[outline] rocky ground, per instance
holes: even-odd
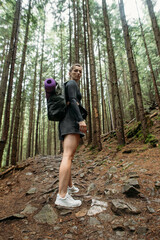
[[[107,135],[102,137],[103,146],[103,150],[99,152],[84,145],[79,148],[74,159],[72,171],[74,183],[80,188],[80,192],[72,196],[76,199],[81,199],[83,202],[82,206],[73,210],[64,210],[57,209],[54,203],[58,189],[58,171],[61,159],[61,155],[57,156],[38,156],[28,159],[20,164],[17,168],[14,168],[5,175],[0,172],[0,240],[28,240],[67,240],[71,239],[98,240],[132,240],[145,240],[143,239],[153,240],[160,239],[160,148],[158,144],[153,148],[148,144],[144,144],[136,138],[126,139],[127,145],[117,151],[115,138],[111,135]],[[154,123],[150,130],[160,142],[160,120],[157,116],[152,119]]]

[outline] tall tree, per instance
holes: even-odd
[[[83,21],[84,37],[84,50],[85,64],[86,80],[87,96],[87,102],[86,106],[88,113],[87,122],[88,134],[87,136],[88,144],[90,144],[92,140],[92,132],[91,115],[90,98],[89,84],[89,80],[88,63],[88,52],[87,45],[86,28],[86,11],[84,1],[83,2]]]
[[[151,18],[152,26],[154,34],[157,47],[159,55],[160,57],[160,29],[158,25],[158,24],[154,11],[153,5],[151,0],[146,0],[146,4],[147,4],[150,17]]]
[[[2,115],[3,113],[4,101],[6,93],[8,79],[9,71],[10,66],[12,60],[12,68],[11,74],[12,73],[14,73],[14,66],[13,62],[16,60],[12,58],[15,57],[16,55],[16,47],[18,39],[19,21],[20,21],[21,9],[22,0],[17,0],[16,3],[15,8],[14,21],[13,19],[12,32],[10,42],[9,51],[7,56],[6,57],[3,69],[2,77],[1,81],[0,90],[0,127],[1,125]],[[11,82],[10,84],[10,88],[12,86]]]
[[[39,92],[38,99],[38,107],[37,114],[36,125],[35,142],[35,155],[39,154],[40,152],[40,125],[41,109],[41,101],[42,95],[41,97],[42,93],[42,79],[43,67],[44,55],[44,51],[45,35],[45,28],[46,20],[45,11],[44,13],[43,22],[42,39],[42,46],[41,53],[40,68],[40,72],[39,85],[38,94]]]
[[[132,84],[133,94],[136,107],[137,119],[141,121],[143,135],[144,137],[145,140],[148,134],[148,128],[146,119],[144,111],[143,102],[142,97],[140,84],[138,72],[134,58],[132,48],[130,37],[130,36],[126,19],[124,8],[123,0],[120,0],[119,3],[119,7],[122,24],[125,42],[125,45],[128,59],[128,63],[130,72],[130,76]]]
[[[74,21],[74,41],[75,53],[74,62],[77,63],[79,62],[79,0],[73,0],[73,5]]]
[[[31,151],[33,144],[32,146],[33,132],[34,123],[33,119],[34,115],[35,97],[36,81],[37,75],[37,71],[38,55],[38,43],[37,45],[37,49],[35,61],[34,74],[34,79],[33,79],[31,95],[30,99],[30,103],[29,120],[28,136],[27,145],[27,149],[26,156],[27,158],[31,156],[32,156]]]
[[[89,0],[86,0],[86,4],[87,22],[88,42],[89,53],[90,67],[91,86],[92,107],[93,122],[92,137],[92,143],[94,147],[98,146],[98,149],[101,150],[102,148],[101,140],[100,137],[101,133],[100,122],[99,112],[98,103],[99,103],[98,99],[97,88],[96,73],[95,60],[94,55],[93,42],[92,29],[90,21],[90,14]]]
[[[108,17],[106,1],[104,0],[102,0],[103,13],[104,17],[104,23],[106,32],[107,50],[108,54],[109,70],[110,81],[112,82],[112,94],[114,114],[115,121],[114,121],[116,124],[116,132],[118,143],[118,144],[122,145],[125,144],[124,132],[123,121],[122,111],[121,106],[119,93],[118,84],[117,73],[115,61],[114,52],[112,41],[110,33],[109,17]]]
[[[14,74],[16,55],[17,51],[18,35],[19,31],[19,27],[21,11],[21,1],[17,1],[16,6],[15,16],[14,21],[12,34],[14,35],[13,38],[13,48],[11,54],[11,66],[10,71],[9,82],[7,92],[6,106],[5,109],[4,120],[2,136],[0,143],[0,167],[1,165],[1,164],[4,148],[6,144],[8,136],[9,127],[10,119],[10,114],[11,100],[13,81]],[[6,80],[7,75],[4,76],[6,77],[2,80]]]
[[[100,44],[99,41],[99,31],[97,34],[97,41],[98,51],[99,67],[100,82],[101,90],[101,108],[102,124],[102,133],[105,133],[105,111],[104,96],[104,90],[102,77],[102,73],[101,58]]]
[[[141,33],[143,40],[143,41],[145,48],[148,61],[148,64],[150,69],[151,77],[152,79],[155,92],[155,95],[156,101],[158,105],[158,106],[160,110],[160,97],[157,85],[156,79],[152,65],[152,63],[151,59],[147,45],[147,42],[146,41],[144,32],[142,24],[139,13],[138,9],[137,2],[136,3],[137,9],[139,17],[139,21],[140,25]],[[160,34],[159,37],[160,39]]]
[[[31,15],[31,0],[29,0],[29,4],[28,8],[27,17],[26,30],[24,40],[22,55],[22,57],[20,69],[19,81],[18,82],[16,98],[16,111],[14,125],[13,138],[12,145],[12,149],[11,160],[13,165],[15,165],[17,160],[17,155],[18,151],[17,147],[18,141],[19,123],[20,119],[20,108],[21,102],[22,84],[24,76],[24,68],[26,56],[27,46],[29,30],[29,27]]]

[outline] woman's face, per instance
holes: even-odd
[[[74,66],[74,67],[70,73],[69,73],[71,80],[75,80],[77,83],[79,81],[82,75],[82,67],[76,66]]]

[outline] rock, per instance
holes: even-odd
[[[73,235],[71,234],[65,234],[64,236],[66,240],[71,239],[73,239]]]
[[[78,227],[76,226],[74,226],[70,228],[70,232],[72,233],[76,233],[78,229]]]
[[[55,231],[59,231],[61,228],[59,226],[55,226],[54,229]]]
[[[160,181],[156,181],[155,184],[156,189],[160,189]]]
[[[106,175],[108,180],[111,180],[113,178],[113,174],[109,172],[108,171]]]
[[[90,217],[88,221],[89,225],[95,226],[96,225],[101,225],[101,224],[98,220],[98,219],[94,217]]]
[[[125,236],[125,232],[123,231],[116,231],[116,236],[121,237],[124,237]],[[123,239],[124,239],[125,238],[123,238]]]
[[[6,221],[8,220],[21,219],[27,218],[22,214],[17,214],[19,213],[15,214],[2,218],[0,218],[0,222]]]
[[[37,209],[37,208],[32,206],[32,204],[31,206],[30,204],[26,206],[25,209],[20,213],[25,214],[30,214],[34,213]]]
[[[148,171],[147,169],[141,169],[140,172],[144,173]]]
[[[85,208],[75,214],[77,218],[78,217],[79,218],[80,217],[84,217],[87,213],[87,209]]]
[[[141,211],[137,209],[137,208],[130,204],[122,200],[118,199],[114,200],[112,200],[111,205],[112,203],[111,207],[112,211],[116,214],[118,215],[129,214],[139,214],[140,212]]]
[[[88,188],[87,193],[88,194],[92,191],[98,190],[97,189],[97,188],[95,184],[93,183],[91,183]]]
[[[31,172],[27,172],[26,174],[27,176],[31,176],[33,174]]]
[[[65,210],[67,209],[63,210],[60,212],[61,217],[62,216],[65,216],[73,213],[72,212],[71,210]]]
[[[122,189],[122,193],[126,195],[128,197],[137,197],[140,193],[135,187],[130,185],[131,184],[127,184],[123,186]]]
[[[58,217],[57,216],[57,215],[53,209],[49,204],[48,204],[44,206],[38,214],[34,216],[34,219],[37,220],[35,221],[40,223],[55,224],[56,222]]]
[[[98,214],[104,211],[105,211],[108,206],[108,203],[103,201],[95,200],[97,199],[92,199],[91,207],[87,213],[88,216],[90,216]]]
[[[123,169],[125,170],[131,166],[132,164],[133,166],[133,162],[128,162],[130,163],[127,162],[123,164]]]
[[[95,200],[97,199],[92,199],[92,201],[91,206],[95,206],[94,205],[98,206],[102,206],[107,208],[108,207],[108,203],[103,201]]]
[[[141,234],[145,235],[147,233],[148,229],[146,226],[141,226],[139,227],[138,227],[136,232],[138,233],[136,234],[143,235]]]
[[[147,211],[148,209],[149,213],[155,213],[155,210],[152,208],[148,206],[147,207]]]
[[[87,214],[88,216],[92,216],[100,213],[106,210],[106,208],[105,207],[97,206],[93,206],[88,210]]]
[[[100,220],[107,222],[112,222],[114,218],[115,217],[109,214],[101,213],[98,215],[98,216]]]
[[[139,175],[135,172],[129,172],[128,176],[130,177],[128,178],[139,178]]]
[[[26,195],[30,195],[36,193],[37,191],[38,190],[34,187],[35,188],[30,188],[26,194]]]
[[[80,176],[80,178],[84,178],[85,174],[86,173],[81,173]]]
[[[114,166],[113,166],[107,171],[110,173],[116,173],[117,172],[117,168]]]
[[[113,195],[117,193],[118,193],[118,191],[114,189],[108,189],[106,188],[104,192],[106,196]]]
[[[140,187],[140,186],[137,179],[132,178],[130,179],[129,179],[125,182],[128,184],[132,186],[134,186],[134,187],[139,189]]]

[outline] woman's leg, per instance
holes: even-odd
[[[60,166],[59,175],[59,193],[60,197],[64,198],[67,192],[67,187],[70,186],[71,186],[71,166],[72,160],[73,158],[79,143],[80,137],[80,135],[78,134],[69,134],[65,136],[63,144],[63,154],[62,161]]]

